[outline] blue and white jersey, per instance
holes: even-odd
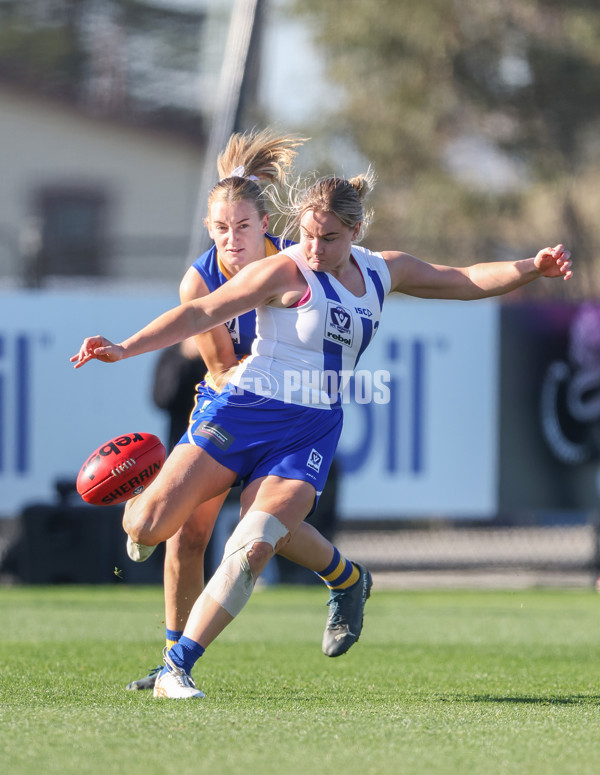
[[[391,280],[388,268],[382,256],[359,246],[353,246],[352,255],[363,276],[367,291],[361,296],[354,296],[331,273],[311,271],[303,257],[301,246],[295,245],[282,251],[293,260],[308,283],[310,295],[306,294],[300,305],[288,308],[264,306],[257,309],[257,336],[253,344],[251,354],[237,369],[230,381],[237,389],[288,403],[323,409],[331,409],[341,404],[341,394],[352,375],[362,354],[376,333],[380,320],[384,298],[390,292]]]

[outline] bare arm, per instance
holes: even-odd
[[[242,269],[237,275],[215,291],[199,299],[193,300],[165,312],[139,331],[119,344],[115,344],[101,335],[86,338],[77,354],[70,358],[77,369],[93,358],[109,363],[167,347],[197,334],[206,332],[234,317],[264,304],[280,305],[286,303],[291,287],[298,287],[297,296],[301,295],[304,282],[293,261],[284,255],[267,260],[256,262]]]
[[[391,290],[423,298],[470,300],[485,298],[510,292],[540,277],[562,277],[566,280],[572,276],[570,253],[561,244],[552,248],[548,247],[539,251],[535,257],[516,261],[480,263],[463,268],[458,268],[426,263],[408,254],[399,252],[386,252],[382,254],[388,265],[392,281]]]

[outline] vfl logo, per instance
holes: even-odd
[[[351,313],[345,308],[335,302],[329,301],[325,326],[325,338],[346,346],[351,347],[353,340],[353,321]]]
[[[311,468],[317,472],[319,472],[323,459],[323,457],[314,447],[311,451],[307,461],[307,466]]]
[[[234,344],[239,344],[240,342],[239,320],[238,316],[225,323]]]

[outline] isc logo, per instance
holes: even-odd
[[[29,394],[31,361],[31,342],[30,337],[23,335],[8,336],[0,333],[0,474],[7,472],[20,474],[25,473],[29,465],[29,455],[28,440],[30,436],[30,398]]]

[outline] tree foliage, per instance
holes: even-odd
[[[344,102],[326,123],[351,139],[374,166],[379,176],[372,243],[400,246],[427,259],[466,263],[476,258],[529,254],[541,245],[562,241],[570,245],[578,262],[578,280],[570,284],[570,292],[583,296],[600,289],[600,276],[594,269],[595,252],[600,244],[600,227],[596,224],[600,102],[600,10],[594,0],[424,0],[380,0],[374,4],[358,0],[295,0],[295,10],[312,25],[316,42],[325,53],[329,77],[343,89]]]
[[[165,7],[141,0],[0,0],[0,79],[10,85],[64,100],[95,114],[111,115],[123,120],[144,121],[184,132],[197,139],[201,139],[199,110],[194,88],[198,67],[198,38],[204,17],[201,11]]]

